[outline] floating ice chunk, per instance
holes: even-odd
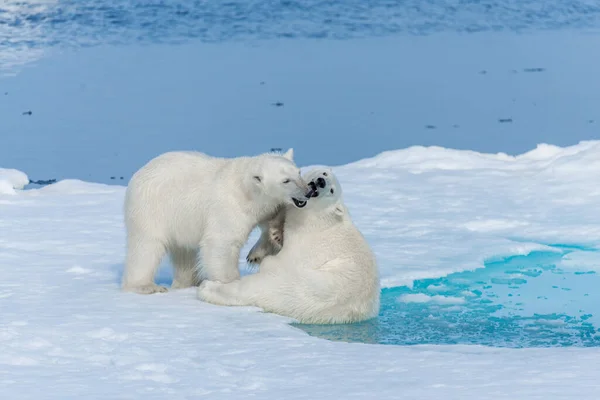
[[[594,251],[574,251],[576,252],[569,253],[563,256],[559,263],[558,262],[557,267],[569,269],[574,270],[580,270],[600,272],[600,252]]]
[[[437,292],[438,291],[444,291],[448,289],[445,285],[436,285],[432,284],[425,288],[429,291]]]
[[[448,296],[439,295],[429,296],[425,294],[419,293],[417,294],[408,294],[400,296],[398,300],[404,303],[426,303],[449,304],[461,304],[465,303],[465,299],[463,298]]]

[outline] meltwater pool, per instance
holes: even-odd
[[[293,325],[314,336],[339,341],[403,345],[430,344],[476,344],[489,346],[518,348],[529,347],[600,346],[600,277],[593,271],[584,271],[573,269],[562,269],[556,266],[564,254],[548,252],[536,252],[526,256],[515,256],[502,261],[486,263],[486,267],[474,271],[457,273],[438,279],[426,279],[415,282],[413,288],[401,287],[382,290],[380,314],[376,319],[363,323],[343,325]],[[565,246],[560,246],[568,253],[570,249]]]

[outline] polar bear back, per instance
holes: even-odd
[[[231,226],[226,223],[233,214],[237,220],[252,219],[252,210],[248,210],[252,204],[245,186],[244,178],[255,169],[260,169],[263,160],[272,156],[267,154],[254,157],[224,158],[213,157],[199,152],[187,151],[167,152],[150,161],[133,176],[127,188],[125,204],[126,225],[136,226],[146,233],[155,235],[158,240],[172,242],[182,246],[195,247],[203,238],[203,233],[231,229],[239,229],[238,236],[244,237],[250,223],[237,223]]]

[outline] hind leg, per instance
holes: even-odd
[[[149,294],[161,292],[167,292],[166,288],[158,285],[154,282],[154,278],[159,265],[166,251],[164,245],[159,241],[149,238],[128,237],[126,262],[123,276],[122,285],[122,290],[143,294]]]
[[[199,285],[200,281],[198,277],[196,265],[197,261],[197,249],[192,249],[179,247],[177,248],[170,249],[170,256],[174,270],[174,277],[171,289],[181,289]]]

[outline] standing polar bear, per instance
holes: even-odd
[[[285,207],[284,244],[276,255],[260,254],[256,262],[260,262],[259,272],[228,283],[204,281],[197,290],[199,299],[213,304],[235,306],[257,306],[264,310],[293,318],[302,323],[349,323],[370,319],[378,314],[380,298],[379,275],[374,255],[365,239],[353,223],[343,202],[340,184],[330,169],[314,169],[304,176],[305,181],[313,183],[320,179],[322,183],[304,208]],[[253,250],[261,249],[262,236]]]
[[[168,152],[153,159],[134,174],[127,188],[125,199],[125,222],[127,233],[127,255],[122,284],[123,290],[146,294],[165,292],[166,288],[155,284],[154,277],[160,262],[166,253],[170,254],[174,270],[173,288],[183,288],[198,285],[203,278],[227,283],[239,278],[239,259],[241,247],[246,243],[250,233],[261,221],[271,219],[285,203],[301,207],[305,205],[308,188],[293,160],[293,150],[289,149],[285,154],[264,154],[252,157],[218,158],[197,152]]]

